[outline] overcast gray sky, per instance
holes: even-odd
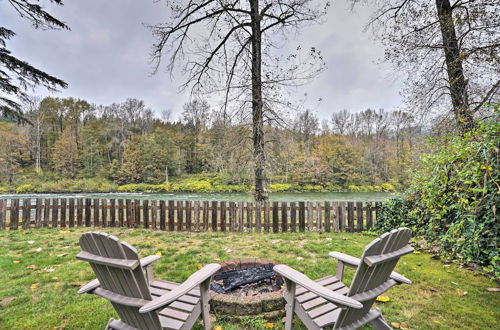
[[[148,61],[153,38],[143,23],[158,23],[167,20],[166,2],[149,0],[105,0],[66,1],[63,7],[47,5],[48,11],[71,26],[71,31],[45,31],[32,29],[29,23],[21,19],[5,0],[0,0],[0,21],[2,25],[15,31],[17,36],[8,42],[7,47],[16,56],[45,71],[66,81],[70,87],[52,96],[81,98],[93,103],[106,105],[115,102],[120,102],[130,97],[142,99],[158,113],[164,109],[172,109],[176,117],[182,110],[182,104],[188,100],[188,95],[178,93],[178,87],[183,77],[173,77],[161,72],[151,76],[152,66]],[[332,112],[345,108],[354,111],[370,108],[391,110],[401,106],[400,83],[388,66],[377,63],[383,54],[383,48],[363,29],[372,9],[360,6],[353,14],[345,0],[333,1],[324,24],[307,28],[300,36],[290,41],[290,48],[314,46],[322,50],[328,69],[313,82],[302,89],[308,96],[306,106],[315,110],[321,118],[329,118]],[[39,95],[50,95],[47,91],[41,89],[36,91]],[[318,105],[319,97],[323,101]]]

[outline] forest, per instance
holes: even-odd
[[[6,117],[1,123],[0,135],[3,142],[0,148],[0,189],[5,192],[108,191],[218,191],[227,192],[252,190],[252,150],[248,131],[252,126],[242,118],[225,116],[201,98],[185,103],[180,118],[172,118],[172,111],[163,111],[159,116],[141,100],[131,98],[119,103],[102,106],[78,99],[47,97],[43,99],[32,98],[25,115],[32,124],[20,124]],[[432,134],[431,128],[424,128],[409,112],[366,109],[357,113],[346,110],[332,112],[330,119],[320,120],[314,112],[307,110],[293,112],[289,117],[265,126],[270,185],[270,191],[391,191],[404,187],[407,180],[406,170],[413,166],[424,147],[423,136]]]

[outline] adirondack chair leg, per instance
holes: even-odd
[[[295,299],[296,283],[287,279],[285,279],[286,286],[286,290],[284,294],[286,302],[287,302],[285,307],[286,313],[286,315],[285,330],[292,330],[295,305]]]
[[[381,315],[379,317],[371,321],[370,323],[373,328],[377,330],[393,330],[393,328],[386,322],[385,318]]]
[[[200,294],[201,312],[203,321],[204,329],[206,330],[210,330],[210,318],[209,313],[210,309],[209,300],[209,290],[211,279],[211,278],[202,283],[200,286]]]

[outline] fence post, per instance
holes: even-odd
[[[324,214],[325,220],[325,230],[326,232],[330,232],[331,231],[331,227],[330,210],[331,210],[330,206],[330,202],[326,201],[324,203],[325,210]]]
[[[19,218],[19,199],[11,199],[10,206],[10,229],[15,230],[19,229],[18,228]]]
[[[279,232],[279,228],[278,209],[278,202],[273,202],[272,218],[273,226],[273,231],[274,233],[278,233]]]
[[[30,224],[31,204],[31,199],[28,198],[23,200],[22,215],[22,228],[25,229],[29,228]]]
[[[35,219],[35,228],[41,228],[42,226],[42,215],[43,201],[41,198],[37,198],[36,200]]]
[[[73,198],[69,199],[69,217],[68,221],[69,223],[69,227],[74,227],[75,223],[75,200],[76,199]]]
[[[6,226],[6,200],[2,199],[0,199],[0,230],[5,230]]]
[[[283,232],[287,232],[288,230],[288,223],[287,214],[288,216],[287,202],[281,202],[281,231]]]

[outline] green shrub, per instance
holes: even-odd
[[[388,183],[384,183],[380,186],[382,190],[382,191],[387,192],[392,192],[396,189],[395,188],[392,184]]]
[[[402,225],[410,225],[415,232],[440,249],[440,253],[456,260],[483,265],[487,270],[495,272],[496,276],[500,276],[499,232],[500,226],[496,209],[500,202],[498,190],[500,183],[500,167],[499,162],[500,130],[498,109],[494,119],[480,123],[475,131],[464,136],[448,138],[444,146],[434,146],[435,153],[425,155],[420,162],[421,168],[412,175],[407,193],[407,201],[393,201],[384,206],[380,214],[380,220],[376,225],[382,231]]]
[[[168,192],[171,186],[167,183],[157,185],[151,184],[141,183],[137,183],[139,184],[128,184],[119,186],[117,189],[119,192],[138,193],[142,193],[163,192]]]
[[[36,192],[36,189],[34,185],[30,184],[23,184],[19,186],[18,186],[15,191],[17,194],[21,194],[30,193]]]
[[[268,190],[271,192],[282,192],[291,191],[292,189],[292,185],[290,184],[276,183],[278,184],[271,184],[268,186]]]

